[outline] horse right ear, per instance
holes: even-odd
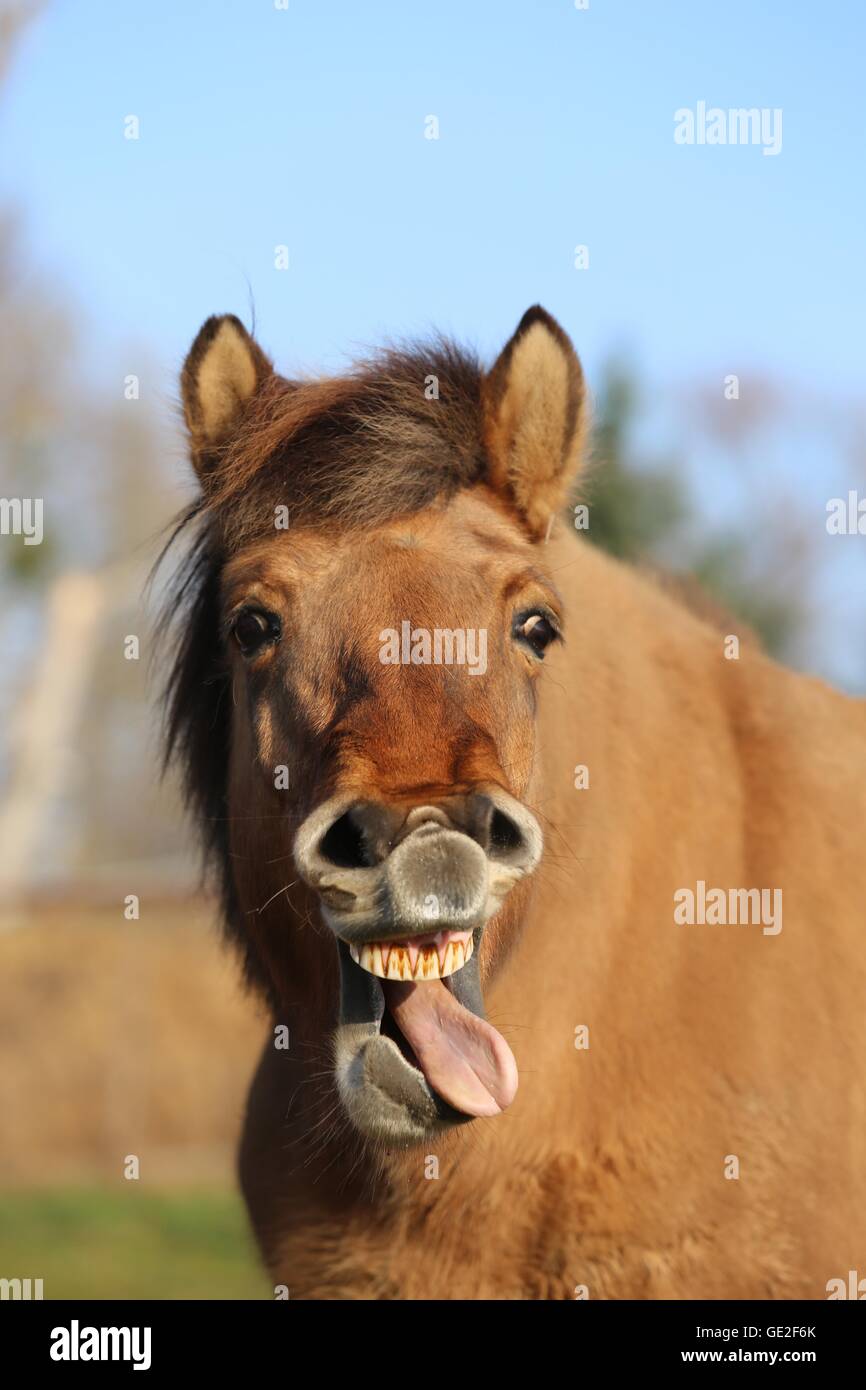
[[[208,472],[218,457],[220,450],[235,432],[251,399],[265,380],[273,374],[273,365],[237,317],[233,315],[211,316],[200,329],[186,358],[181,375],[181,389],[184,414],[189,433],[192,462],[201,479]]]

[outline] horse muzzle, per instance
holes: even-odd
[[[338,1092],[357,1128],[374,1139],[399,1145],[419,1140],[444,1126],[498,1113],[511,1102],[517,1087],[516,1065],[507,1044],[485,1019],[479,969],[479,951],[484,928],[513,886],[536,868],[542,853],[542,834],[533,814],[498,786],[407,810],[381,802],[334,798],[308,817],[296,834],[295,857],[300,873],[319,896],[324,919],[338,940],[341,982],[340,1015],[334,1039]]]
[[[511,795],[496,787],[408,810],[384,802],[332,799],[307,818],[296,834],[295,858],[301,876],[319,894],[325,920],[339,938],[358,951],[371,944],[398,942],[423,935],[468,934],[488,920],[513,885],[536,868],[542,852],[542,835],[535,817]]]

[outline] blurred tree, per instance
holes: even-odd
[[[791,582],[791,556],[799,554],[789,533],[761,527],[762,543],[758,548],[752,534],[714,530],[693,506],[685,473],[677,458],[643,459],[635,444],[635,430],[640,414],[641,398],[634,372],[620,360],[606,365],[596,400],[596,411],[589,472],[583,487],[589,507],[588,539],[619,558],[681,572],[684,553],[688,553],[688,572],[711,597],[754,630],[770,653],[783,656],[799,634],[806,615],[803,582]],[[754,516],[754,509],[744,509],[744,514]]]
[[[11,65],[17,44],[26,27],[39,13],[44,8],[45,0],[0,0],[0,85],[5,78]]]
[[[0,482],[4,495],[38,496],[46,478],[46,460],[49,453],[48,436],[60,417],[57,394],[68,337],[65,314],[25,276],[17,251],[17,222],[6,208],[0,210]],[[0,0],[0,95],[25,31],[44,8],[44,0]],[[54,538],[46,535],[40,545],[26,546],[22,543],[4,546],[0,555],[0,579],[5,569],[9,577],[33,585],[54,566]]]
[[[742,618],[759,635],[766,650],[772,654],[781,657],[787,653],[800,633],[805,617],[805,606],[803,597],[796,587],[784,588],[771,580],[759,581],[754,575],[754,561],[748,537],[730,533],[708,538],[703,545],[692,568],[696,580],[723,605],[735,615]]]
[[[639,406],[639,394],[634,376],[622,363],[612,362],[606,367],[597,399],[590,468],[586,489],[590,506],[590,522],[587,535],[591,541],[618,557],[629,560],[646,559],[655,555],[667,536],[688,515],[688,507],[683,485],[671,461],[638,468],[632,434]]]
[[[16,221],[11,215],[0,212],[0,486],[4,496],[44,497],[54,473],[53,461],[65,456],[64,436],[68,434],[69,416],[76,411],[68,387],[66,364],[73,357],[71,327],[66,314],[53,300],[49,292],[28,273],[20,255]],[[9,577],[34,586],[57,568],[57,532],[47,527],[41,544],[28,546],[21,539],[0,548],[0,575],[5,568]]]

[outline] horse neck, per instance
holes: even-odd
[[[570,826],[572,843],[579,843],[581,823],[589,816],[615,811],[619,842],[643,829],[647,806],[675,794],[687,815],[698,790],[689,757],[699,753],[703,765],[728,762],[732,713],[761,698],[776,669],[755,648],[747,677],[740,662],[725,660],[725,631],[700,618],[650,578],[561,529],[552,537],[545,556],[546,566],[563,598],[566,612],[566,643],[542,676],[534,789],[542,814],[562,833]],[[575,768],[587,768],[589,784],[583,791],[575,787]]]
[[[585,1020],[580,1010],[586,1000],[605,998],[618,956],[627,955],[620,973],[626,993],[630,977],[636,990],[647,952],[640,936],[650,901],[654,912],[665,911],[672,862],[688,862],[706,846],[731,845],[731,881],[738,881],[733,861],[742,842],[736,819],[738,787],[731,775],[732,712],[749,697],[750,684],[724,655],[724,633],[701,621],[649,579],[565,532],[550,540],[544,559],[566,609],[565,646],[551,655],[541,678],[534,781],[527,799],[545,832],[545,851],[518,943],[491,995],[491,1018],[542,1019],[532,1046],[543,1054],[550,1047],[553,1067],[573,1028]],[[578,769],[584,769],[589,784],[582,787]],[[718,789],[714,797],[706,798],[707,786]]]

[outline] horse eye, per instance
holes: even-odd
[[[232,633],[242,653],[246,656],[251,655],[267,642],[276,642],[280,635],[280,627],[278,619],[274,615],[258,610],[249,608],[241,611],[232,624]]]
[[[547,647],[559,637],[559,633],[544,613],[534,612],[527,615],[522,615],[515,624],[515,636],[528,645],[539,658],[543,659]]]

